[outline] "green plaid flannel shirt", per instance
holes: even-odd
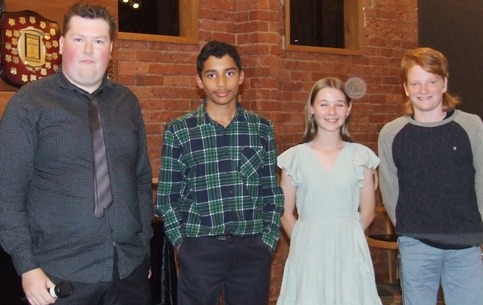
[[[237,113],[231,123],[226,128],[210,119],[206,113],[206,99],[197,110],[172,121],[167,125],[164,136],[161,165],[156,203],[156,211],[164,220],[165,232],[172,244],[176,247],[180,245],[184,237],[192,237],[226,235],[243,236],[261,234],[263,242],[273,251],[280,237],[280,217],[283,211],[283,193],[278,183],[276,171],[276,151],[273,127],[271,122],[253,113],[246,111],[237,102]]]

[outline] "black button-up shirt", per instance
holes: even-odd
[[[107,281],[112,277],[114,245],[119,255],[119,269],[121,278],[125,277],[140,264],[149,253],[149,240],[152,235],[151,223],[152,207],[151,181],[152,173],[147,153],[145,129],[138,100],[128,88],[105,79],[99,89],[91,94],[71,84],[60,71],[56,74],[23,86],[9,102],[0,123],[0,243],[11,256],[19,274],[39,267],[49,274],[74,281],[88,282]],[[100,219],[94,216],[94,170],[91,134],[89,128],[88,111],[90,98],[98,101],[103,127],[114,203],[108,208],[104,217]]]

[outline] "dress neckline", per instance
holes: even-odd
[[[310,143],[306,142],[308,143],[304,143],[305,147],[309,150],[311,155],[313,156],[315,160],[319,165],[325,172],[330,173],[336,168],[340,161],[339,161],[343,155],[350,143],[348,142],[344,142],[343,141],[344,145],[340,150],[332,165],[329,167],[322,163],[318,156],[317,151],[313,149],[310,145]]]

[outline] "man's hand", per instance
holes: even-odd
[[[32,305],[46,305],[55,303],[56,299],[51,296],[48,291],[48,288],[55,286],[55,285],[40,268],[39,268],[28,271],[22,274],[22,283],[23,289],[28,301]]]

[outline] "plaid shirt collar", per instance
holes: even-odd
[[[202,101],[202,105],[201,105],[196,112],[196,116],[198,120],[198,124],[200,125],[207,124],[217,124],[216,122],[212,120],[208,113],[206,109],[207,100],[206,98]],[[236,105],[237,110],[233,121],[236,121],[243,122],[247,121],[247,114],[246,112],[241,105],[237,100]]]

